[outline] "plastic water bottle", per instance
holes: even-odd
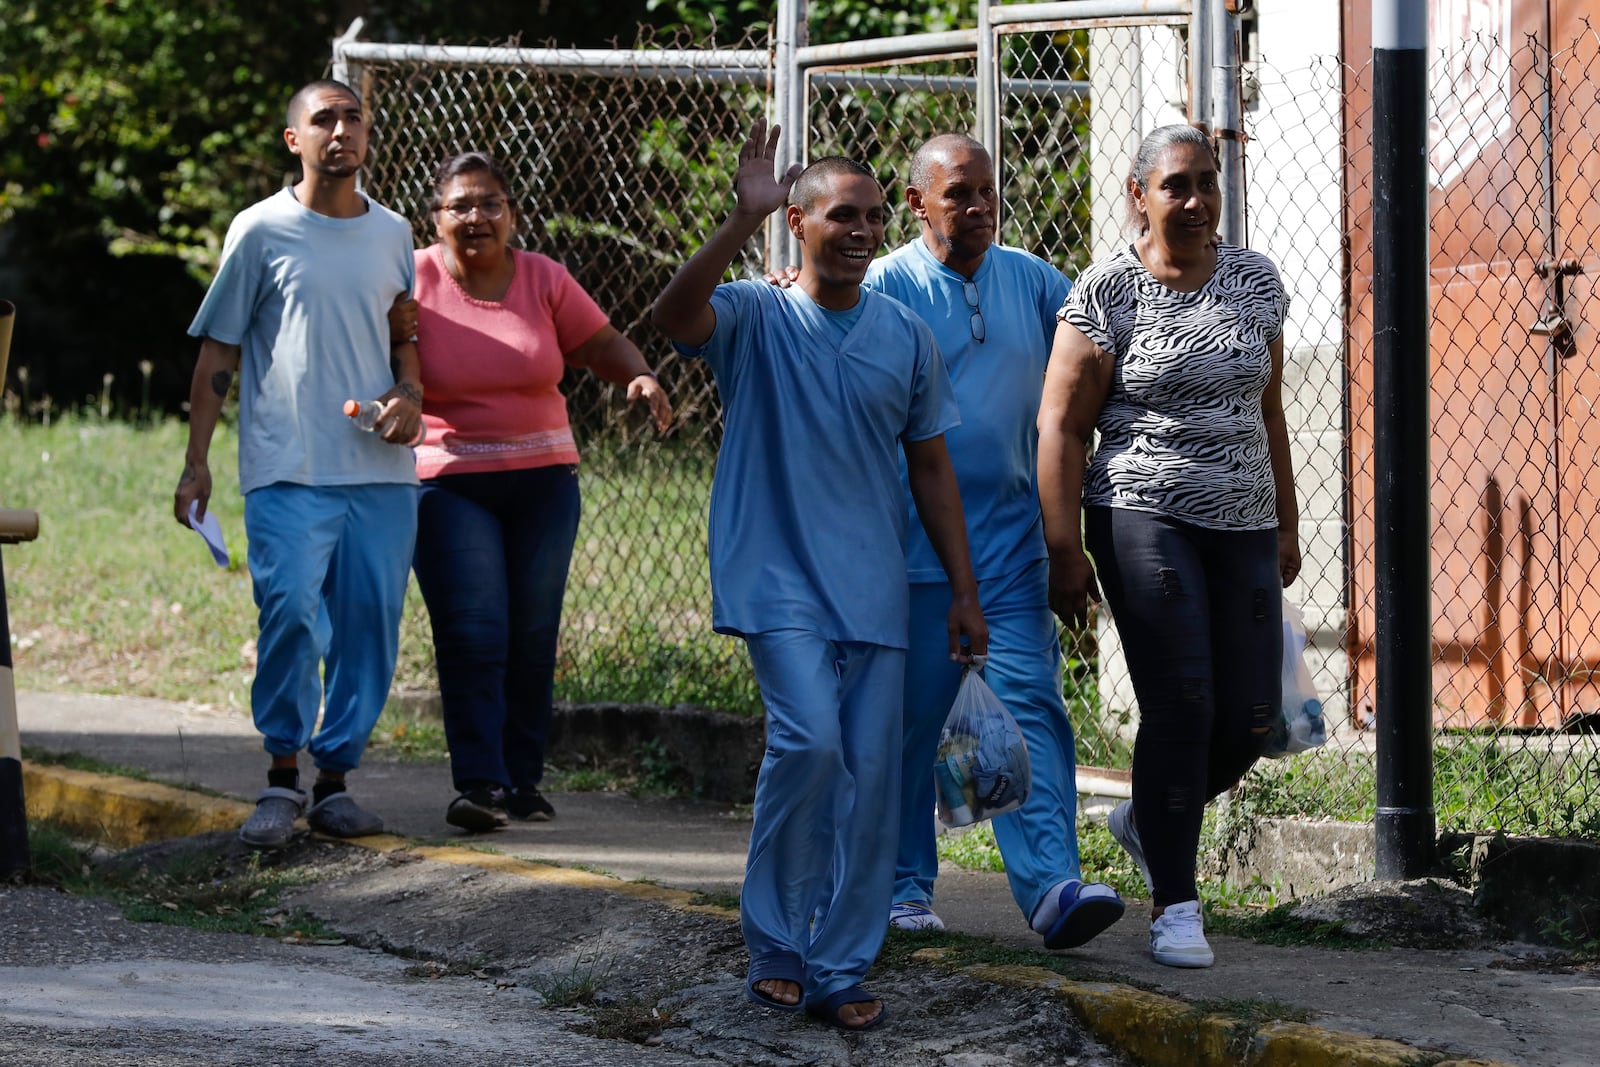
[[[357,428],[367,432],[377,433],[377,424],[384,406],[378,401],[372,400],[363,402],[348,398],[343,404],[343,413],[350,418]],[[420,426],[416,437],[408,443],[408,447],[414,447],[423,442],[426,434],[426,425]]]

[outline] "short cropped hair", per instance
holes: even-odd
[[[961,151],[988,156],[988,151],[980,142],[964,134],[949,133],[935,136],[920,146],[914,154],[910,163],[907,185],[926,192],[933,167],[948,160],[951,155]]]
[[[294,93],[286,107],[286,126],[294,127],[309,96],[321,90],[335,90],[344,92],[354,99],[359,107],[362,103],[361,98],[357,92],[345,83],[332,79],[318,79],[303,86]]]
[[[868,168],[855,160],[840,156],[827,156],[816,160],[804,169],[792,186],[789,197],[789,203],[809,213],[824,188],[833,177],[841,175],[866,177],[878,183],[876,175]]]

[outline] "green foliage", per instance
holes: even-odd
[[[281,143],[286,86],[318,75],[326,62],[331,13],[274,0],[57,0],[11,3],[0,33],[0,162],[0,226],[30,212],[57,237],[99,236],[117,253],[173,254],[207,275],[215,262],[228,221],[236,210],[276,188],[291,159]]]
[[[641,773],[634,790],[636,795],[683,796],[690,792],[691,776],[658,738],[649,738],[640,743],[635,756]]]
[[[374,748],[405,759],[434,760],[448,758],[448,745],[443,726],[440,721],[407,713],[391,705],[385,708],[371,734],[370,743]]]
[[[1003,872],[1005,868],[989,821],[984,821],[972,826],[941,834],[937,839],[937,849],[940,860],[968,870]]]
[[[1104,821],[1080,817],[1077,824],[1077,833],[1081,868],[1085,879],[1110,884],[1124,897],[1141,898],[1147,896],[1147,891],[1137,865],[1111,834]]]
[[[860,0],[811,0],[807,9],[809,41],[818,44],[946,30],[972,25],[975,19],[969,0],[936,0],[932,3],[912,3],[907,0],[895,3],[871,3]],[[684,28],[707,38],[713,30],[737,32],[770,24],[778,9],[775,0],[647,0],[646,7],[658,24],[668,28]]]

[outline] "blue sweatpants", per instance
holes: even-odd
[[[904,665],[903,650],[855,642],[834,642],[808,631],[783,630],[744,635],[766,710],[767,748],[758,779],[748,860],[741,896],[741,926],[752,960],[778,952],[794,953],[804,962],[804,998],[810,1004],[861,982],[876,957],[886,934],[893,880],[894,835],[897,824],[899,713]]]
[[[979,597],[989,629],[989,653],[983,677],[1020,726],[1027,748],[1033,786],[1020,809],[991,820],[1015,902],[1029,921],[1049,890],[1064,879],[1081,877],[1075,824],[1077,808],[1074,735],[1063,705],[1057,625],[1047,603],[1048,563],[1041,559],[1009,575],[979,582]],[[949,660],[946,621],[952,594],[946,583],[912,584],[910,649],[906,661],[899,838],[894,902],[931,902],[938,864],[934,820],[935,795],[932,771],[940,733],[960,685],[961,666]]]
[[[417,488],[403,483],[323,487],[276,483],[245,494],[245,517],[249,565],[258,612],[257,670],[252,689],[253,718],[269,754],[288,757],[308,747],[318,769],[346,772],[358,766],[371,730],[387,701],[398,650],[398,630],[413,550],[416,525]],[[322,726],[312,734],[325,696]]]

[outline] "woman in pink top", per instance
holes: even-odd
[[[552,707],[554,669],[563,596],[579,518],[578,455],[559,385],[566,367],[583,367],[627,389],[627,399],[646,403],[659,429],[666,430],[672,416],[669,399],[636,346],[611,325],[606,314],[557,261],[509,246],[519,217],[505,173],[492,157],[471,151],[445,159],[436,172],[430,209],[440,241],[416,252],[416,300],[398,306],[391,322],[401,338],[415,334],[421,359],[427,441],[415,450],[421,488],[414,568],[431,620],[456,797],[445,820],[472,833],[506,826],[508,814],[524,819],[549,820],[555,811],[539,790]]]

